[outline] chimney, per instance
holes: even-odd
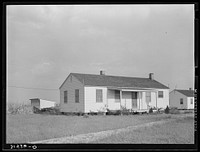
[[[149,79],[154,80],[154,73],[149,73]]]
[[[101,69],[100,74],[101,75],[105,75],[105,71],[102,71]]]
[[[189,90],[192,90],[192,88],[189,88]]]

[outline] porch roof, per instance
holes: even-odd
[[[129,92],[157,92],[157,90],[149,88],[127,88],[113,87],[106,87],[110,90],[118,90],[122,91],[126,92],[124,91]]]

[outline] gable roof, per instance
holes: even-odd
[[[181,93],[182,94],[183,94],[188,97],[194,97],[194,90],[175,90]]]
[[[70,74],[77,78],[80,82],[84,83],[84,85],[97,86],[106,86],[123,87],[131,87],[148,88],[154,88],[165,89],[169,89],[169,88],[155,80],[152,80],[148,78],[129,77],[119,76],[100,75],[89,74],[72,73]],[[62,86],[61,84],[61,86],[60,89]]]

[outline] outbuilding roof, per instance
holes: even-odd
[[[175,90],[181,93],[182,94],[183,94],[188,97],[194,97],[194,90]]]
[[[71,75],[72,75],[78,79],[81,82],[85,85],[94,86],[107,86],[122,87],[147,88],[154,88],[165,89],[169,89],[168,87],[155,80],[154,80],[147,78],[129,77],[119,76],[101,75],[87,74],[75,73],[71,73]],[[61,84],[61,86],[60,89],[62,86]]]

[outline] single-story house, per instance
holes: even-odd
[[[129,109],[135,111],[147,111],[150,107],[165,108],[169,105],[169,88],[157,81],[153,77],[153,73],[149,73],[149,77],[145,78],[131,77],[117,76],[113,76],[105,75],[105,71],[100,71],[100,75],[88,74],[74,73],[70,73],[68,77],[65,80],[60,87],[60,108],[61,112],[81,112],[85,113],[102,111],[106,111],[107,107],[110,110],[119,110],[123,108]]]
[[[190,88],[189,90],[185,90],[175,89],[174,90],[170,92],[169,96],[170,100],[170,107],[177,107],[179,109],[194,109],[194,90],[193,90]]]
[[[36,108],[40,109],[40,110],[44,108],[48,108],[55,107],[56,106],[56,102],[47,100],[45,100],[37,98],[30,99],[31,101],[31,106]]]

